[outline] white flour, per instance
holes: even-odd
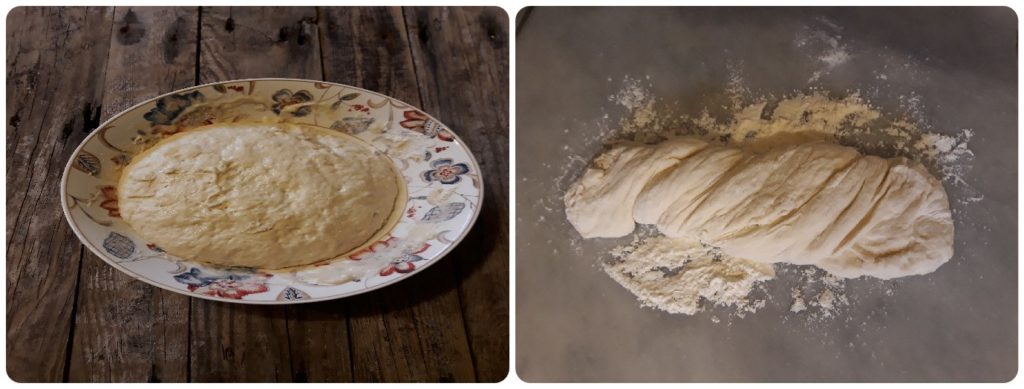
[[[802,293],[799,288],[794,288],[791,293],[793,301],[790,307],[790,312],[797,313],[807,310],[806,304],[802,296]]]
[[[654,108],[656,101],[655,97],[649,92],[650,82],[648,76],[646,85],[640,80],[627,76],[624,80],[622,89],[616,94],[609,96],[609,101],[625,108],[631,113],[619,123],[620,131],[626,133],[636,132],[641,129],[648,129],[661,130],[662,127]]]
[[[825,31],[820,29],[805,28],[804,32],[796,37],[794,43],[798,48],[816,53],[813,55],[820,67],[813,71],[807,82],[813,83],[819,80],[823,76],[828,74],[834,69],[847,62],[851,57],[846,47],[841,41],[842,35],[832,35]],[[839,30],[838,26],[832,25],[828,25],[826,21],[826,27],[835,30]]]
[[[621,247],[613,251],[615,258],[604,265],[605,271],[616,281],[636,295],[642,305],[656,308],[671,313],[694,314],[711,305],[734,308],[741,315],[756,311],[764,306],[765,301],[747,298],[757,283],[774,278],[775,273],[771,265],[726,257],[718,249],[693,241],[667,238],[659,236],[635,241],[630,245]]]
[[[791,296],[793,301],[790,307],[790,312],[802,315],[812,320],[821,321],[839,316],[850,303],[845,290],[845,281],[814,267],[805,267],[801,272],[796,286],[791,289]]]

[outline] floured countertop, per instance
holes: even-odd
[[[876,381],[1009,380],[1016,370],[1016,234],[1017,194],[1015,18],[1008,9],[992,9],[967,12],[900,10],[848,12],[776,9],[573,10],[536,8],[520,27],[517,56],[519,77],[517,88],[517,372],[526,381]],[[774,279],[719,288],[721,299],[735,304],[694,303],[677,305],[674,314],[646,307],[601,268],[612,257],[631,254],[643,239],[658,239],[643,232],[621,239],[582,240],[565,219],[561,195],[610,139],[653,141],[672,132],[722,137],[725,143],[774,131],[761,118],[766,111],[800,120],[807,107],[825,107],[810,117],[824,119],[812,127],[832,132],[842,143],[879,156],[907,156],[923,162],[948,191],[956,230],[955,256],[934,273],[885,281],[867,278],[841,280],[809,266],[775,265]],[[834,118],[863,122],[856,126],[835,124]],[[662,246],[666,251],[691,252],[696,248]],[[734,293],[750,289],[749,299],[738,300]],[[767,279],[765,271],[750,269],[755,278]],[[650,297],[669,289],[657,287]]]

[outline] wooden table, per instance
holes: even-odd
[[[148,381],[152,382],[209,381],[500,381],[508,373],[508,16],[500,8],[194,8],[21,8],[11,11],[7,31],[7,372],[15,381]],[[466,240],[442,261],[403,282],[368,294],[329,302],[290,306],[253,306],[221,303],[182,296],[129,278],[84,249],[65,222],[60,208],[59,177],[74,148],[106,118],[136,103],[165,92],[202,83],[248,77],[288,77],[326,80],[367,88],[407,101],[438,117],[462,137],[478,157],[488,189],[479,220]]]

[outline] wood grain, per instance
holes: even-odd
[[[198,299],[193,299],[190,326],[191,336],[191,381],[197,382],[292,382],[291,363],[284,306],[262,306],[231,304]]]
[[[455,281],[450,261],[442,261],[400,283],[369,293],[350,298],[351,307],[350,316],[351,345],[355,382],[474,382],[474,370],[459,307],[457,291],[451,287]]]
[[[200,54],[200,83],[231,79],[259,77],[286,77],[319,79],[321,77],[319,39],[316,22],[316,9],[308,7],[281,7],[242,8],[240,13],[229,7],[214,7],[201,9]],[[258,306],[229,304],[198,299],[192,299],[191,380],[199,382],[269,382],[292,381],[290,342],[287,321],[287,308],[280,306]]]
[[[291,357],[291,372],[294,382],[350,382],[354,380],[349,339],[347,309],[347,304],[343,299],[325,302],[292,306],[287,309],[287,323]]]
[[[459,297],[465,319],[478,380],[482,382],[502,381],[509,371],[508,322],[509,318],[508,255],[509,246],[508,217],[508,62],[508,15],[500,8],[457,7],[453,8],[418,8],[407,10],[406,17],[423,103],[422,109],[434,113],[463,139],[478,159],[485,184],[485,196],[478,221],[470,233],[449,256],[456,264]]]
[[[349,326],[355,381],[388,381],[464,382],[476,380],[457,293],[452,260],[442,260],[431,268],[403,282],[369,294],[347,299],[351,314]],[[407,34],[402,8],[331,8],[323,11],[325,80],[354,85],[386,94],[414,105],[419,105],[421,92],[415,78],[416,71],[407,41]]]
[[[230,79],[264,77],[321,78],[320,47],[316,21],[317,10],[311,7],[254,7],[242,8],[220,7],[203,7],[201,15],[202,24],[201,35],[200,84]]]
[[[321,26],[324,33],[324,72],[325,80],[357,86],[388,95],[411,104],[419,105],[419,90],[403,17],[403,10],[398,7],[355,8],[326,8],[322,10]]]
[[[75,330],[68,379],[73,382],[187,382],[189,297],[141,283],[108,265],[86,250],[82,265]],[[195,67],[198,8],[117,7],[114,11],[114,23],[103,87],[102,121],[137,103],[165,92],[193,85],[195,80]]]
[[[7,355],[9,376],[20,381],[58,381],[341,382],[354,381],[463,382],[500,380],[508,372],[507,16],[498,8],[457,9],[378,7],[322,8],[243,8],[199,7],[52,8],[13,9],[8,19]],[[293,77],[335,81],[378,91],[423,108],[453,128],[471,146],[482,167],[487,192],[479,221],[469,236],[452,254],[401,283],[348,299],[283,307],[228,304],[181,296],[131,279],[84,250],[61,217],[58,180],[73,149],[102,120],[152,96],[194,84],[249,77]]]
[[[111,10],[106,8],[48,8],[20,7],[8,14],[7,89],[7,185],[7,370],[10,377],[19,382],[58,381],[64,379],[78,272],[82,249],[61,214],[59,186],[64,165],[77,145],[97,123],[102,99],[102,84],[111,25]]]

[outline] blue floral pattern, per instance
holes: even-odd
[[[102,166],[98,157],[93,154],[83,150],[75,159],[72,167],[93,176],[98,176],[101,172]]]
[[[274,113],[280,115],[285,108],[292,105],[305,103],[312,101],[313,97],[308,91],[303,90],[293,93],[288,89],[281,89],[272,95],[272,99],[274,102],[272,109]],[[291,115],[298,117],[305,116],[312,112],[312,106],[303,106],[291,111]]]
[[[104,239],[103,244],[104,249],[110,254],[121,259],[127,259],[135,252],[135,244],[130,238],[115,232],[110,232],[108,236]]]
[[[199,91],[194,91],[188,93],[169,95],[158,100],[155,107],[142,116],[153,125],[171,125],[177,117],[196,101],[201,101],[205,100],[205,96]]]
[[[299,289],[289,286],[280,292],[276,299],[278,301],[292,301],[309,299],[310,298],[309,294]]]
[[[445,184],[454,184],[461,181],[461,175],[468,173],[469,169],[468,165],[464,163],[453,163],[452,159],[443,158],[431,162],[431,170],[425,171],[421,174],[421,178],[428,183],[435,181]]]
[[[453,219],[461,213],[465,207],[465,203],[457,202],[449,203],[436,206],[432,208],[426,213],[422,219],[423,222],[430,223],[438,223]]]

